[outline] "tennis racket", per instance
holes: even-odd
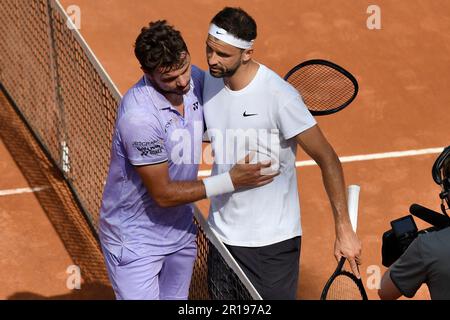
[[[298,65],[289,71],[285,77],[285,80],[295,87],[300,93],[306,105],[312,114],[316,116],[327,115],[335,113],[347,107],[356,97],[359,89],[358,82],[352,74],[341,67],[329,61],[317,59],[306,61]]]
[[[368,300],[366,292],[363,285],[362,280],[357,278],[353,273],[343,269],[347,258],[343,257],[340,260],[336,269],[326,284],[321,295],[321,300]],[[348,187],[348,205],[350,217],[353,229],[356,233],[358,210],[358,202],[360,187],[355,185],[353,185]]]

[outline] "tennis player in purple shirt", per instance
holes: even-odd
[[[191,65],[191,59],[186,45],[180,33],[163,21],[156,21],[143,28],[135,43],[135,54],[141,65],[144,75],[124,96],[119,107],[112,145],[110,168],[103,196],[100,218],[100,239],[109,276],[117,299],[187,299],[192,272],[196,256],[196,227],[193,221],[193,209],[191,203],[205,198],[227,193],[243,188],[262,186],[271,182],[275,175],[262,175],[260,169],[271,167],[270,163],[245,164],[250,160],[248,155],[243,163],[235,165],[229,172],[199,181],[197,175],[202,153],[203,119],[203,71]]]

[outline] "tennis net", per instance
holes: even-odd
[[[61,5],[57,0],[2,0],[0,6],[0,86],[14,103],[15,107],[51,160],[57,165],[78,202],[93,232],[97,237],[98,229],[99,211],[103,189],[108,171],[112,135],[116,116],[116,109],[121,97],[120,93]],[[196,221],[199,231],[197,239],[198,247],[198,256],[195,264],[190,293],[190,299],[260,299],[259,295],[221,241],[209,227],[198,208],[194,205]]]

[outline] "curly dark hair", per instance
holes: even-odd
[[[224,29],[228,32],[239,38],[247,41],[251,41],[256,39],[257,35],[257,25],[254,19],[246,12],[240,8],[226,7],[218,13],[212,20],[211,22],[219,27]]]
[[[166,72],[179,69],[184,63],[186,54],[188,51],[187,47],[179,31],[175,30],[173,26],[168,25],[166,20],[159,20],[154,22],[150,22],[149,26],[142,28],[140,35],[137,38],[135,44],[135,54],[145,72],[149,72],[150,73],[161,68]]]

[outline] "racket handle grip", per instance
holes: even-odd
[[[353,230],[354,230],[355,233],[357,229],[358,211],[359,200],[360,186],[356,185],[351,185],[347,187],[348,199],[348,207],[349,215]]]

